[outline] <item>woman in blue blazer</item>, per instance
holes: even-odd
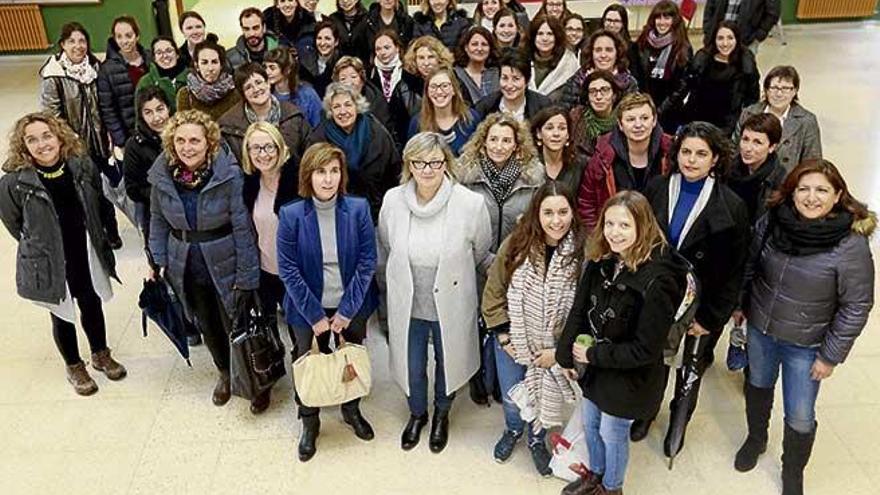
[[[366,336],[366,321],[379,304],[374,277],[377,261],[375,234],[367,199],[345,195],[347,176],[345,156],[341,149],[328,143],[316,143],[307,149],[301,161],[299,177],[299,194],[304,200],[284,206],[280,211],[277,244],[279,273],[286,290],[284,305],[286,317],[295,337],[295,359],[309,352],[315,337],[322,352],[330,352],[329,341],[332,332],[338,345],[341,337],[347,342],[361,344]],[[299,459],[305,463],[316,453],[316,440],[320,430],[319,408],[304,406],[296,394],[302,428],[298,451]],[[359,398],[341,405],[344,420],[361,440],[370,440],[375,436],[372,428],[359,412]]]

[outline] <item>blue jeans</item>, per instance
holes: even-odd
[[[427,366],[427,356],[429,337],[433,343],[435,362],[435,395],[434,399],[435,413],[439,410],[448,411],[451,407],[455,393],[446,395],[446,386],[444,366],[445,365],[442,342],[442,337],[439,322],[412,318],[408,333],[408,377],[410,393],[408,402],[411,414],[415,416],[421,416],[427,413],[427,397],[428,389]]]
[[[519,407],[510,399],[509,392],[512,387],[524,380],[527,367],[516,363],[512,357],[500,347],[497,339],[493,337],[494,354],[497,371],[497,375],[503,398],[503,409],[506,429],[521,434],[525,428],[525,421],[521,418]],[[534,432],[530,426],[528,436],[530,445],[536,441],[543,440],[545,431]]]
[[[603,476],[603,486],[608,490],[620,489],[623,484],[629,457],[629,440],[630,428],[633,420],[615,416],[602,412],[590,399],[584,398],[582,402],[583,411],[582,418],[584,425],[585,438],[589,456],[589,468],[593,473]]]
[[[748,332],[749,382],[752,386],[760,388],[774,388],[778,377],[781,365],[785,423],[799,433],[812,433],[815,428],[815,404],[821,382],[811,379],[811,369],[818,353],[818,348],[806,347],[778,340],[749,325]]]

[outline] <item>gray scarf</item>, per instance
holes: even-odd
[[[270,96],[271,104],[270,110],[265,120],[267,122],[273,125],[277,126],[280,124],[281,116],[281,107],[277,98],[274,95]],[[246,102],[244,108],[246,117],[249,123],[255,123],[261,120]]]

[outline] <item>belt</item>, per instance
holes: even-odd
[[[189,230],[171,229],[171,234],[179,240],[190,243],[198,243],[214,241],[232,234],[233,230],[232,224],[230,223],[213,229],[196,231],[194,230]]]

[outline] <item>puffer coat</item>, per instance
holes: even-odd
[[[102,119],[109,133],[114,146],[123,147],[127,138],[131,135],[136,123],[137,115],[135,104],[135,96],[136,86],[132,82],[128,70],[128,64],[123,57],[116,42],[112,38],[107,41],[106,57],[99,70],[97,82],[98,97]],[[148,66],[151,62],[150,52],[138,45],[144,64]]]

